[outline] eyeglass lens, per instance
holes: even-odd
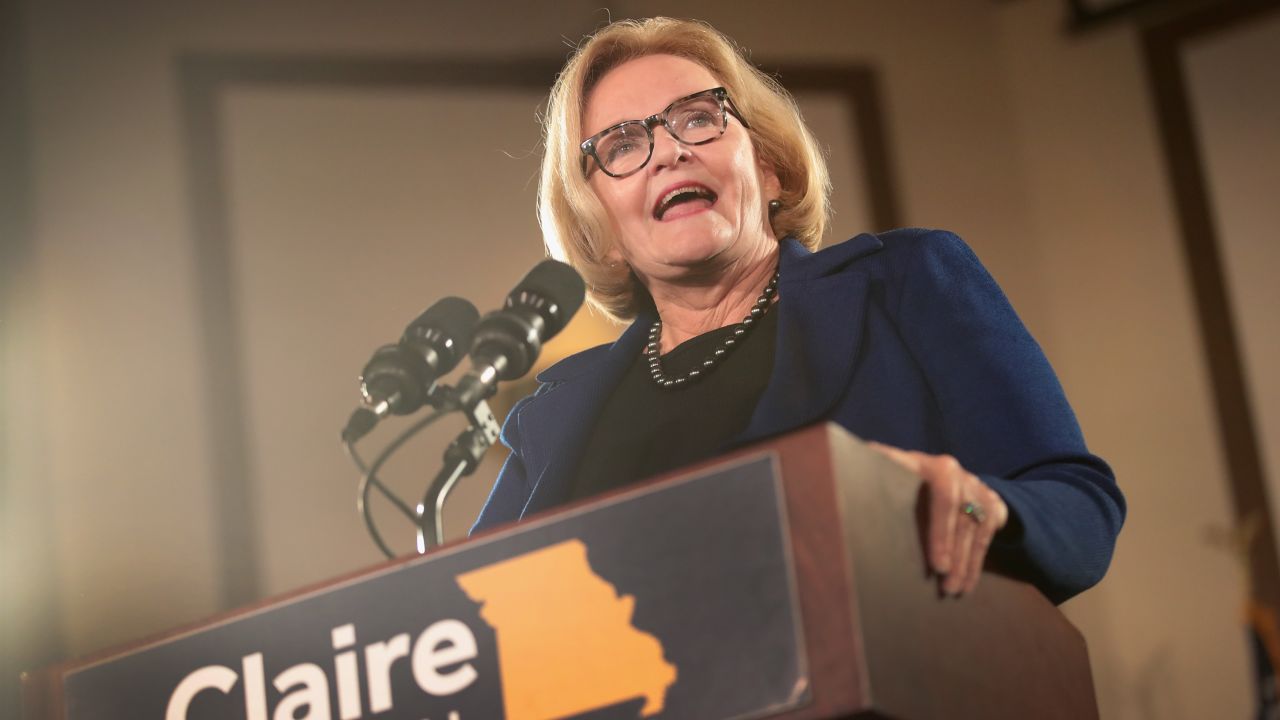
[[[708,95],[691,98],[669,108],[664,116],[665,125],[679,142],[691,145],[706,143],[720,136],[725,131],[726,119],[720,102],[716,97]],[[597,157],[609,174],[620,175],[636,171],[647,163],[653,148],[653,135],[643,121],[633,121],[621,125],[599,139],[595,147]]]

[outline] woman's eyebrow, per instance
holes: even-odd
[[[619,117],[604,124],[597,130],[593,132],[588,132],[585,137],[593,137],[604,130],[626,122],[642,121],[653,115],[659,114],[665,110],[678,100],[701,91],[692,91],[689,93],[683,93],[674,95],[663,105],[657,110],[639,115]]]

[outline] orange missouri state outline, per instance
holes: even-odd
[[[576,538],[459,575],[456,580],[467,595],[481,605],[480,616],[496,630],[506,720],[542,720],[569,716],[643,696],[642,716],[652,716],[663,709],[666,690],[677,678],[677,667],[665,661],[660,640],[631,626],[635,600],[633,596],[619,596],[615,588],[590,570],[585,543]]]

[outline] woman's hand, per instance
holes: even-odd
[[[973,474],[965,470],[954,457],[905,450],[872,442],[868,444],[922,479],[927,484],[927,557],[932,570],[939,575],[941,592],[954,595],[971,592],[978,584],[987,551],[996,532],[1008,523],[1009,508],[999,495]]]

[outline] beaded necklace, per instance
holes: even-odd
[[[776,292],[779,279],[779,273],[776,269],[771,279],[755,302],[749,313],[701,364],[679,377],[670,377],[662,369],[660,353],[662,322],[659,317],[651,326],[645,352],[652,378],[659,387],[666,390],[672,390],[689,385],[703,378],[716,368],[745,337],[768,311],[771,306],[772,299]]]

